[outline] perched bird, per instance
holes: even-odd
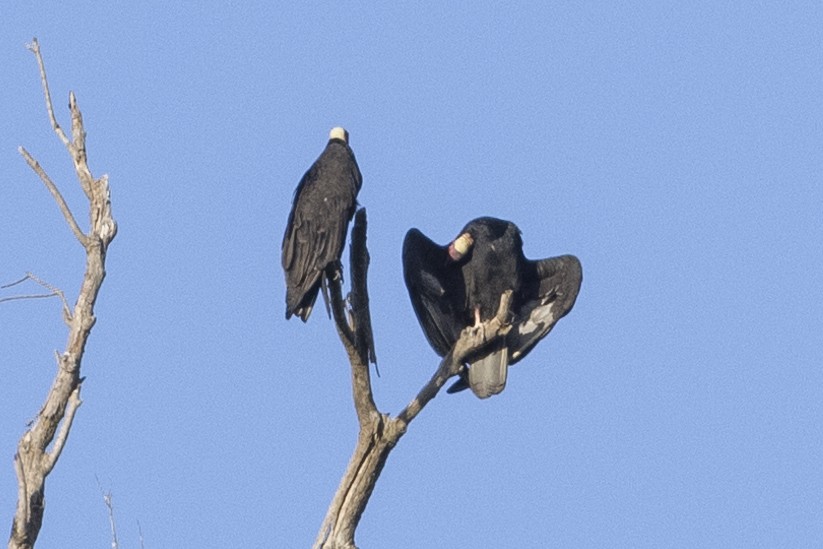
[[[282,263],[286,280],[286,318],[296,315],[306,322],[311,312],[322,283],[325,297],[325,276],[335,276],[331,270],[339,269],[339,262],[345,242],[349,224],[357,206],[356,198],[362,184],[362,177],[354,155],[348,144],[348,133],[342,127],[336,127],[331,130],[326,148],[301,179],[296,189],[282,244]]]
[[[409,230],[404,240],[403,253],[404,277],[417,318],[430,344],[438,355],[444,356],[451,350],[463,329],[489,320],[495,316],[503,293],[509,289],[513,292],[511,304],[512,328],[506,336],[492,342],[482,356],[472,359],[464,376],[448,390],[454,392],[470,387],[476,396],[483,398],[500,393],[505,387],[508,367],[525,357],[531,350],[574,305],[582,280],[582,269],[579,260],[571,255],[539,260],[529,260],[523,255],[520,231],[514,223],[490,217],[482,217],[467,223],[456,239],[446,246],[439,246],[416,229]]]

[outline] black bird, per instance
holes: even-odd
[[[313,308],[321,284],[325,285],[324,276],[335,276],[329,269],[337,269],[345,242],[348,226],[357,206],[356,198],[362,184],[362,177],[354,155],[348,144],[348,133],[342,127],[336,127],[331,130],[326,148],[302,178],[296,189],[282,244],[282,263],[286,280],[286,318],[296,315],[306,322]]]
[[[579,260],[571,255],[539,260],[529,260],[523,255],[520,231],[514,223],[490,217],[482,217],[469,222],[449,245],[439,246],[416,229],[409,230],[404,240],[403,253],[404,277],[417,318],[429,342],[439,356],[445,356],[452,348],[463,329],[489,320],[496,314],[503,291],[512,290],[512,329],[505,337],[493,342],[483,355],[472,359],[467,373],[448,390],[454,392],[470,387],[477,397],[485,398],[500,392],[505,388],[508,367],[525,357],[530,351],[574,305],[582,280],[582,269]]]

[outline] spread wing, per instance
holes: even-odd
[[[557,257],[528,262],[524,275],[524,283],[521,294],[521,304],[517,311],[517,316],[507,338],[511,358],[509,364],[514,364],[526,356],[537,343],[548,334],[556,323],[572,309],[582,282],[582,267],[579,260],[572,254]]]
[[[438,355],[445,356],[451,349],[458,338],[461,330],[467,325],[464,318],[465,298],[465,289],[460,268],[450,260],[447,248],[436,244],[416,229],[411,229],[406,234],[403,247],[403,260],[404,278],[416,316],[430,344]]]

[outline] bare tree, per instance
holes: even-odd
[[[65,351],[57,355],[57,372],[44,404],[29,428],[20,439],[14,461],[18,484],[18,500],[8,545],[9,549],[29,549],[33,547],[40,532],[44,511],[44,481],[54,467],[66,443],[76,411],[81,404],[80,391],[83,379],[80,375],[81,362],[91,330],[95,323],[94,306],[105,275],[105,261],[107,249],[118,229],[111,212],[110,194],[107,175],[95,178],[88,167],[82,116],[73,93],[69,93],[69,108],[71,116],[71,139],[67,136],[56,120],[38,42],[35,38],[28,47],[36,57],[48,115],[52,128],[71,156],[79,182],[89,202],[90,224],[88,234],[82,231],[57,187],[36,160],[21,146],[18,151],[39,177],[54,198],[70,229],[86,252],[86,266],[79,294],[72,311],[63,299],[63,316],[68,328],[68,339]],[[63,295],[59,290],[43,284],[57,295]],[[26,277],[38,281],[33,275]]]
[[[355,217],[350,249],[351,281],[350,309],[347,314],[339,277],[330,281],[331,302],[337,330],[351,363],[354,405],[359,423],[358,441],[345,473],[331,503],[314,544],[314,549],[356,549],[354,538],[356,528],[389,454],[407,430],[409,424],[436,395],[449,378],[459,373],[466,358],[507,333],[510,328],[506,321],[509,316],[511,291],[504,293],[496,316],[484,324],[482,329],[468,328],[462,332],[453,349],[442,360],[433,376],[422,388],[414,399],[395,417],[380,412],[375,405],[370,382],[369,359],[374,356],[367,286],[367,276],[369,257],[366,245],[366,210],[360,208]]]

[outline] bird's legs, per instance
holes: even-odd
[[[474,325],[472,328],[472,334],[479,334],[483,342],[487,341],[486,340],[485,329],[485,325],[481,319],[479,306],[474,306]]]
[[[321,274],[321,292],[327,313],[330,319],[331,317],[330,296],[329,294],[328,283],[339,280],[342,285],[343,275],[342,264],[339,260],[331,263],[327,266],[323,274]]]

